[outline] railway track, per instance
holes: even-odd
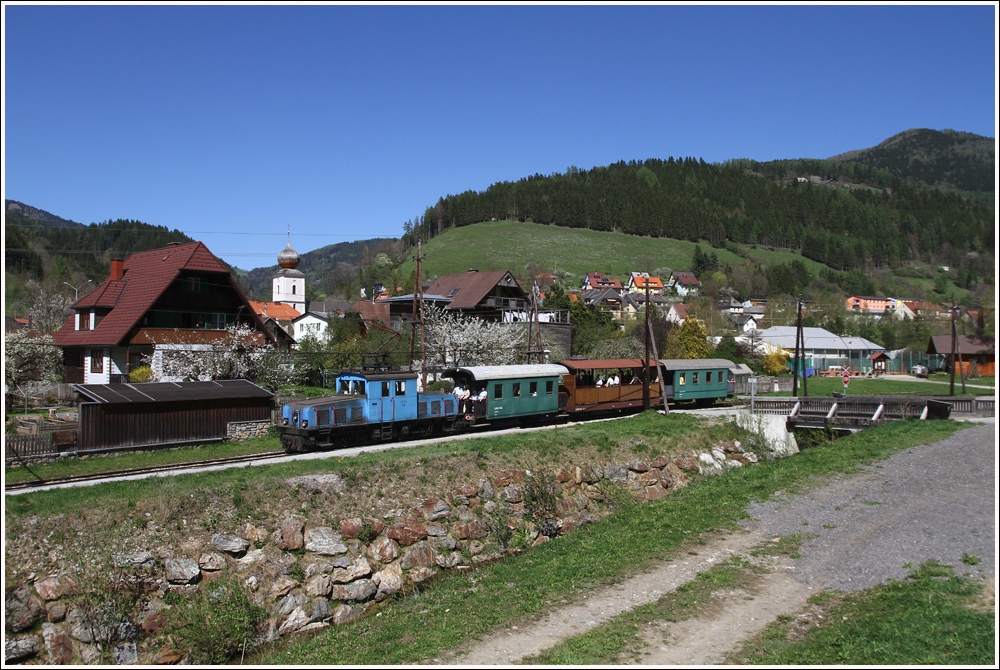
[[[27,490],[70,483],[91,482],[115,478],[153,474],[160,472],[167,472],[197,469],[219,465],[229,465],[248,462],[263,461],[288,455],[283,451],[275,451],[248,455],[210,459],[138,468],[131,468],[80,475],[23,481],[5,484],[5,492]]]
[[[93,483],[119,478],[147,476],[158,473],[201,469],[206,467],[236,465],[285,457],[290,459],[317,458],[331,455],[337,450],[326,450],[299,454],[289,454],[283,451],[266,452],[249,455],[210,459],[138,468],[132,468],[79,475],[5,483],[4,492],[14,494],[49,487]],[[473,432],[449,437],[439,437],[389,443],[379,443],[340,450],[341,453],[411,446],[417,445],[427,442],[475,438],[485,434]],[[529,432],[548,429],[553,426],[546,426],[515,428],[485,433],[495,435],[510,430]],[[616,419],[621,415],[598,418],[576,419],[572,423],[579,424]],[[719,403],[715,409],[725,410],[742,404],[738,402]]]

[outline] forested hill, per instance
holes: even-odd
[[[852,151],[834,156],[830,160],[855,162],[883,169],[912,180],[945,189],[989,194],[991,201],[995,195],[995,139],[964,132],[949,130],[911,129],[898,134],[871,148]]]
[[[994,252],[994,204],[917,184],[886,170],[856,162],[810,159],[758,162],[743,158],[716,165],[691,158],[621,162],[584,171],[571,166],[565,173],[498,183],[481,192],[470,191],[441,198],[417,224],[406,224],[406,239],[430,238],[448,228],[493,220],[513,220],[693,241],[704,240],[719,248],[727,241],[748,245],[758,244],[794,251],[836,269],[865,269],[915,260],[960,266],[968,252]]]
[[[134,252],[165,246],[171,242],[189,242],[194,241],[182,232],[131,220],[111,220],[86,226],[48,215],[34,218],[37,213],[48,214],[42,210],[27,206],[11,207],[12,201],[7,201],[4,225],[5,237],[6,281],[18,281],[51,279],[59,281],[68,280],[80,276],[97,281],[107,276],[112,258],[124,258]]]

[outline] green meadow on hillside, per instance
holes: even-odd
[[[686,270],[690,268],[696,243],[666,238],[655,238],[529,223],[505,221],[482,223],[451,229],[422,245],[424,275],[431,278],[445,274],[461,273],[473,268],[483,271],[496,270],[509,270],[517,276],[523,273],[526,264],[533,262],[544,271],[558,271],[581,277],[588,272],[601,272],[612,277],[627,278],[630,272],[640,270],[640,259],[649,256],[652,260],[649,270],[668,268],[672,270]],[[823,266],[797,254],[759,249],[746,249],[746,256],[769,262],[789,262],[799,259],[811,272],[818,273]],[[715,252],[721,262],[738,265],[744,258],[725,249],[714,249],[704,242],[701,247],[705,253]],[[415,262],[409,261],[402,266],[406,274],[413,271]]]
[[[581,281],[587,272],[598,272],[624,281],[632,271],[669,269],[675,271],[685,271],[691,268],[695,247],[699,245],[704,253],[715,253],[721,263],[737,267],[750,258],[760,265],[785,264],[798,260],[816,277],[826,266],[795,253],[759,247],[740,247],[738,252],[671,238],[657,238],[514,221],[499,221],[479,223],[450,229],[422,244],[424,277],[432,279],[445,274],[463,273],[473,268],[481,271],[508,270],[518,278],[523,276],[527,264],[534,263],[542,271],[573,278],[573,282]],[[880,290],[905,297],[933,296],[933,279],[884,274],[882,280],[889,283]],[[946,295],[956,295],[960,300],[967,292],[948,281]],[[400,269],[408,276],[415,268],[415,261],[409,259]]]

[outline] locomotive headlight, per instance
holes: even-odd
[[[301,425],[300,423],[301,428],[307,428],[308,426],[308,420],[302,420]]]
[[[287,417],[285,418],[283,418],[282,423],[283,426],[287,426],[289,422]]]

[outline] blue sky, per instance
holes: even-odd
[[[741,156],[758,160],[827,156],[872,146],[907,128],[954,129],[996,138],[996,5],[963,5],[449,5],[39,6],[4,4],[4,196],[84,224],[124,217],[183,231],[232,264],[245,269],[273,265],[290,225],[292,246],[301,253],[344,240],[400,236],[404,222],[418,217],[441,197],[525,177],[636,159],[694,156],[714,163]]]

